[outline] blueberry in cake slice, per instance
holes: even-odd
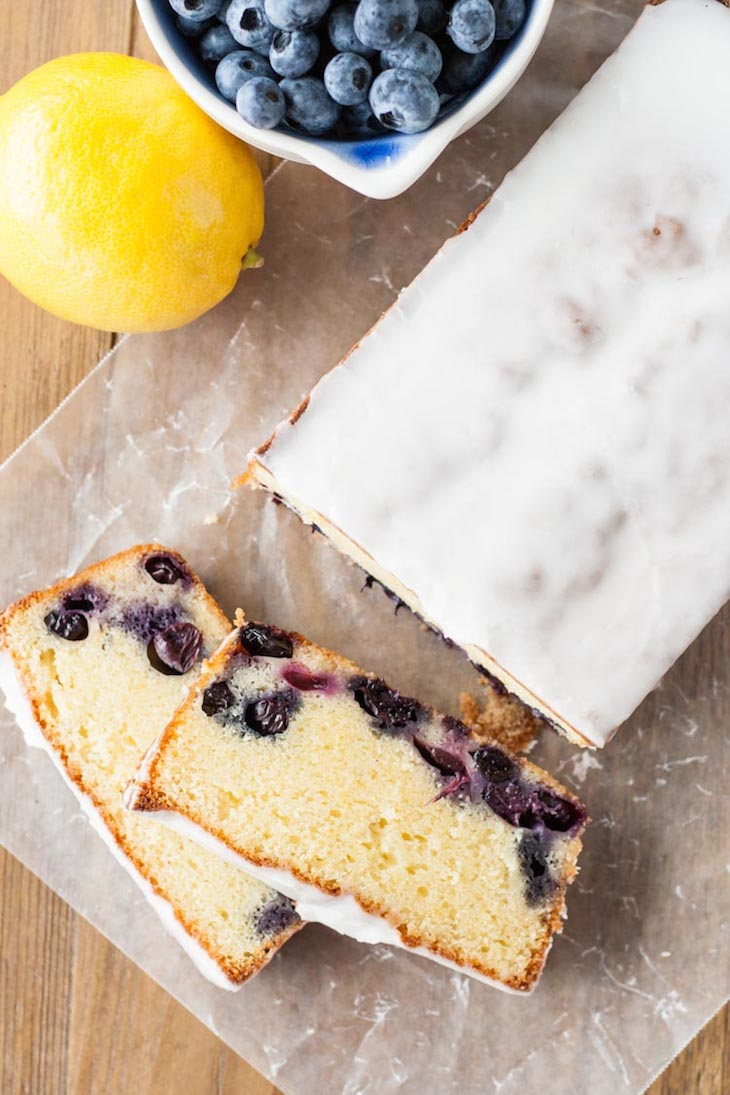
[[[33,593],[0,615],[0,686],[29,743],[45,747],[108,845],[141,886],[167,926],[210,980],[230,989],[257,972],[301,924],[290,900],[182,837],[122,808],[122,794],[152,737],[166,725],[200,668],[201,659],[213,652],[231,628],[226,617],[180,554],[151,544],[127,550],[43,592]]]
[[[255,623],[242,623],[206,665],[184,704],[152,747],[124,799],[131,809],[158,811],[160,819],[293,898],[302,918],[318,921],[361,940],[400,945],[507,989],[530,990],[541,971],[553,934],[560,929],[566,886],[573,879],[587,813],[581,802],[532,764],[472,740],[463,724],[397,692],[349,662],[299,636]]]

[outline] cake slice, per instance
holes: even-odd
[[[171,931],[207,977],[223,987],[233,988],[258,971],[301,924],[290,900],[186,839],[122,808],[122,793],[152,738],[166,725],[199,670],[201,659],[214,651],[232,625],[181,556],[156,544],[133,548],[96,565],[46,591],[33,593],[0,615],[0,686],[29,744],[44,747],[68,782],[97,831],[137,882]]]
[[[506,180],[466,231],[449,241],[370,333],[251,458],[248,477],[284,500],[412,609],[577,743],[602,747],[730,595],[730,431],[719,408],[730,407],[730,124],[730,10],[716,0],[667,0],[646,8],[626,40]]]
[[[587,812],[578,800],[532,764],[512,758],[498,747],[471,742],[464,725],[390,689],[384,682],[296,634],[244,622],[209,661],[187,699],[148,754],[124,801],[131,809],[161,811],[158,817],[293,898],[301,915],[364,941],[399,945],[507,989],[529,990],[537,980],[554,932],[560,929],[566,886],[574,877]]]

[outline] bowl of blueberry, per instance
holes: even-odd
[[[281,157],[313,165],[361,193],[374,198],[394,197],[416,181],[452,140],[478,122],[504,97],[526,68],[545,31],[554,0],[136,0],[141,18],[164,65],[199,106],[227,129],[250,144]]]

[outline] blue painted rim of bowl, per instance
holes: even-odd
[[[175,24],[175,16],[166,0],[136,0],[143,21],[163,61],[177,80],[209,115],[240,138],[275,155],[311,164],[366,195],[382,199],[397,195],[415,182],[453,139],[474,124],[493,108],[511,88],[527,66],[544,33],[553,5],[553,0],[531,0],[526,20],[519,32],[506,46],[495,66],[479,86],[457,100],[453,108],[444,112],[430,129],[415,135],[389,134],[355,140],[315,138],[280,129],[270,131],[256,130],[241,119],[234,106],[219,93],[210,68],[197,55],[194,42],[181,34]],[[489,99],[489,88],[497,84],[494,96]]]

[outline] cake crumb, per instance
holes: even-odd
[[[234,616],[234,624],[236,628],[243,627],[246,623],[246,618],[243,609],[237,607]]]
[[[220,522],[220,515],[216,513],[210,512],[203,517],[203,525],[206,526],[217,524]]]
[[[503,746],[509,753],[524,753],[532,749],[544,722],[513,695],[499,693],[488,681],[480,682],[487,693],[484,702],[467,691],[460,695],[461,719],[477,739],[494,742]]]

